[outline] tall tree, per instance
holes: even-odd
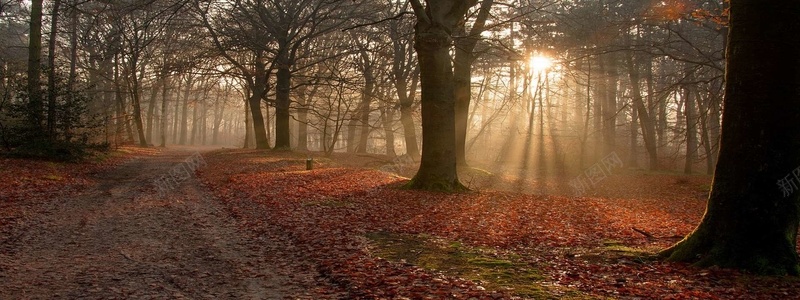
[[[61,0],[54,0],[51,11],[51,21],[48,45],[48,63],[47,67],[48,73],[48,86],[47,91],[48,95],[47,100],[48,104],[47,123],[47,131],[51,139],[55,138],[56,122],[57,85],[56,72],[56,67],[55,63],[56,59],[56,49],[58,33],[59,10],[61,5]]]
[[[471,84],[472,64],[475,59],[475,55],[474,50],[484,29],[491,8],[494,0],[482,0],[478,14],[469,32],[463,37],[457,40],[455,44],[454,73],[455,87],[454,85],[455,100],[456,134],[456,153],[458,165],[466,165],[466,139],[468,124],[469,109],[471,100]],[[460,33],[467,33],[463,24],[459,29]]]
[[[28,57],[28,68],[27,77],[28,75],[27,89],[29,100],[28,108],[30,116],[30,121],[35,128],[40,128],[43,120],[41,86],[41,56],[42,14],[42,0],[32,0],[31,6],[29,40]]]
[[[410,156],[414,161],[419,160],[420,156],[415,125],[413,118],[414,111],[416,107],[415,102],[415,96],[419,79],[419,68],[410,39],[406,38],[406,27],[411,28],[407,24],[401,20],[396,20],[388,23],[388,35],[392,42],[392,57],[390,77],[397,95],[400,118],[403,130],[404,140],[406,147],[406,154]],[[396,11],[405,10],[408,4],[403,2],[402,7],[399,2],[392,8]]]
[[[275,149],[290,149],[290,116],[292,82],[300,52],[306,44],[319,37],[334,31],[351,18],[358,5],[364,5],[359,1],[343,1],[305,0],[286,2],[272,0],[263,5],[259,5],[257,13],[264,30],[270,33],[275,39],[274,59],[273,64],[276,70],[275,92]]]
[[[245,138],[245,148],[247,148],[251,129],[253,129],[254,138],[257,149],[269,149],[269,141],[267,137],[261,103],[269,89],[268,80],[274,66],[265,62],[266,50],[273,41],[272,36],[261,29],[256,16],[252,15],[252,11],[260,7],[260,2],[257,7],[252,1],[238,2],[234,9],[230,9],[224,5],[213,1],[203,4],[199,2],[195,8],[216,49],[218,55],[221,56],[238,70],[246,85],[246,106],[249,112]],[[223,11],[227,13],[213,13],[217,11]],[[249,120],[252,120],[252,128],[250,126]]]
[[[800,194],[797,190],[800,172],[800,125],[796,122],[800,115],[800,39],[795,38],[800,26],[800,1],[784,1],[732,0],[731,4],[723,119],[720,151],[705,215],[697,228],[687,237],[672,247],[663,251],[661,255],[672,261],[689,261],[703,267],[712,265],[742,269],[761,274],[781,274],[800,275],[796,245],[798,222],[800,218]]]
[[[419,0],[410,0],[417,19],[414,40],[420,66],[423,141],[421,163],[418,171],[409,186],[416,189],[459,190],[464,188],[458,179],[456,164],[455,146],[455,104],[452,61],[450,52],[453,42],[452,35],[464,18],[469,8],[477,4],[477,0],[461,1],[453,0],[431,1],[424,7]]]

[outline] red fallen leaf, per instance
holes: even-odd
[[[690,232],[702,216],[706,203],[690,185],[707,183],[701,177],[690,179],[690,184],[664,184],[675,181],[668,174],[639,177],[624,175],[610,177],[588,197],[571,197],[555,180],[545,183],[552,195],[544,196],[493,190],[454,195],[393,189],[404,180],[374,170],[339,167],[323,167],[310,171],[300,170],[301,164],[279,167],[286,171],[276,172],[278,162],[293,158],[286,156],[264,157],[262,152],[231,151],[223,155],[211,155],[206,158],[211,167],[202,171],[203,179],[240,219],[247,220],[247,229],[284,239],[297,256],[312,261],[323,278],[347,292],[350,298],[365,299],[377,297],[465,298],[492,299],[492,291],[482,291],[473,283],[455,278],[440,279],[426,271],[372,257],[364,249],[362,234],[371,231],[386,231],[427,234],[517,254],[543,273],[546,284],[570,286],[600,297],[696,299],[737,298],[753,297],[783,299],[788,291],[800,291],[800,284],[766,279],[741,279],[743,275],[725,270],[698,271],[687,265],[613,258],[594,252],[615,246],[656,249],[667,247],[674,241],[666,238],[650,240],[630,228],[634,227],[658,237],[680,236]]]

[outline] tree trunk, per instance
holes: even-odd
[[[60,0],[54,0],[51,15],[51,21],[48,45],[48,99],[47,128],[50,139],[56,139],[56,117],[57,89],[56,68],[55,63],[56,53],[56,47],[58,32],[57,28],[58,24],[59,11],[61,2]]]
[[[77,29],[79,20],[78,19],[78,0],[73,0],[71,4],[70,17],[70,56],[69,73],[67,83],[64,113],[65,117],[63,123],[63,128],[66,141],[70,141],[72,137],[71,108],[73,101],[74,103],[75,86],[77,74],[78,46],[78,38]]]
[[[243,148],[246,149],[250,148],[250,138],[252,134],[253,127],[251,124],[251,119],[253,115],[253,111],[250,106],[251,100],[250,102],[251,95],[245,102],[245,134],[244,139]],[[260,108],[259,111],[260,113]]]
[[[353,112],[350,117],[347,123],[347,127],[346,152],[351,153],[355,152],[356,148],[356,133],[357,117],[355,112]]]
[[[182,92],[183,91],[182,86],[185,82],[180,78],[178,78],[178,86],[175,91],[175,100],[173,120],[172,133],[172,143],[177,145],[179,136],[178,131],[180,111],[180,107]],[[190,76],[186,81],[187,86],[191,86],[192,80]]]
[[[648,153],[650,170],[657,170],[658,168],[657,147],[655,137],[655,128],[653,120],[648,111],[643,99],[639,85],[640,81],[638,67],[634,64],[633,53],[628,53],[626,57],[627,65],[632,91],[632,101],[634,106],[637,110],[640,125],[642,129],[642,134],[646,149]]]
[[[386,156],[392,157],[396,156],[395,147],[395,141],[393,123],[393,110],[385,105],[381,108],[381,119],[385,134],[386,152]]]
[[[468,35],[460,39],[456,42],[454,62],[454,86],[456,129],[456,156],[457,164],[461,166],[467,166],[466,155],[466,138],[469,125],[468,118],[471,99],[471,67],[475,58],[474,51],[480,36],[484,29],[485,23],[494,0],[483,0],[477,17]],[[467,33],[461,24],[462,29],[462,33]]]
[[[306,95],[305,93],[301,93],[301,96],[299,97],[297,113],[298,123],[298,136],[296,149],[302,151],[308,150],[308,111],[309,101],[312,96],[313,98],[313,91],[311,95]]]
[[[605,97],[607,96],[606,88],[607,80],[606,78],[607,74],[605,70],[605,64],[601,56],[596,58],[598,68],[597,72],[598,76],[596,76],[596,83],[592,92],[594,96],[593,109],[593,113],[594,117],[593,122],[593,129],[595,134],[594,141],[594,148],[593,150],[594,156],[592,160],[597,160],[604,156],[601,152],[605,144],[603,139],[605,132],[603,125],[605,123],[603,111],[606,105]]]
[[[638,168],[638,159],[637,155],[638,149],[638,111],[634,105],[631,105],[631,113],[630,134],[630,138],[628,166],[630,168]]]
[[[392,40],[393,50],[392,73],[393,81],[398,98],[400,113],[400,119],[403,130],[404,142],[406,149],[406,154],[410,156],[414,161],[418,161],[420,157],[419,148],[417,140],[416,128],[413,118],[415,97],[418,80],[418,63],[414,64],[412,60],[414,56],[411,48],[408,44],[407,40],[401,33],[395,21],[390,24],[390,35]]]
[[[190,97],[193,80],[194,79],[190,77],[187,82],[184,92],[182,104],[181,118],[178,124],[180,127],[180,134],[179,145],[185,145],[187,138],[188,122],[188,109],[189,97]]]
[[[252,122],[253,133],[256,149],[269,149],[269,141],[261,108],[262,101],[267,92],[267,79],[269,74],[263,61],[261,52],[256,53],[255,74],[250,91],[250,96],[248,99],[250,114],[250,119]],[[269,112],[268,107],[267,109],[267,115]]]
[[[709,160],[712,160],[711,167],[707,171],[708,175],[713,175],[713,168],[716,164],[719,152],[720,130],[720,123],[721,119],[720,116],[721,112],[720,107],[720,98],[716,95],[710,95],[710,102],[708,126],[709,136],[709,142],[711,149]]]
[[[189,134],[189,145],[194,145],[196,136],[197,136],[199,127],[198,111],[200,104],[200,98],[198,97],[196,98],[195,99],[194,104],[192,108],[192,115],[191,119],[192,121],[192,125],[191,130]]]
[[[366,153],[369,135],[371,128],[369,121],[370,109],[373,96],[375,92],[375,80],[371,73],[371,69],[364,74],[366,79],[365,86],[362,91],[362,100],[358,108],[358,123],[360,123],[360,129],[358,143],[356,146],[355,152],[360,153]]]
[[[31,126],[36,129],[41,129],[43,118],[41,88],[41,61],[42,9],[42,0],[33,0],[31,3],[31,10],[29,32],[28,66],[27,75],[27,90],[29,98],[28,107],[28,113],[30,117]]]
[[[214,109],[214,116],[212,136],[212,145],[217,145],[219,142],[219,134],[221,126],[223,125],[222,122],[225,110],[225,105],[227,101],[227,96],[230,91],[230,86],[226,84],[226,86],[222,93],[225,98],[220,94],[217,94],[217,101],[215,101],[213,111]]]
[[[290,126],[289,128],[290,115],[289,110],[290,106],[291,76],[292,76],[288,57],[280,57],[277,59],[278,67],[276,78],[276,99],[275,106],[276,110],[275,123],[275,148],[279,149],[290,150]]]
[[[709,175],[713,175],[713,171],[715,159],[715,155],[712,151],[711,142],[710,143],[708,124],[709,114],[708,114],[712,96],[709,95],[705,101],[702,97],[698,97],[699,116],[700,130],[701,143],[703,146],[704,151],[706,155],[706,173]]]
[[[605,94],[603,100],[603,134],[604,146],[602,156],[607,155],[615,150],[616,146],[616,130],[617,108],[616,101],[617,95],[617,63],[614,53],[604,55],[605,64],[604,89]]]
[[[694,92],[693,86],[694,82],[693,71],[688,71],[686,78],[688,82],[688,85],[684,86],[685,111],[686,125],[686,153],[684,170],[684,174],[691,174],[694,161],[696,160],[697,146],[697,136],[696,131],[697,123]]]
[[[422,119],[423,137],[421,163],[417,173],[410,183],[410,188],[451,191],[465,189],[458,179],[455,150],[455,125],[453,72],[450,53],[451,40],[450,33],[457,22],[463,18],[466,13],[469,4],[455,1],[428,2],[428,9],[423,9],[417,0],[413,7],[418,17],[415,29],[415,48],[419,59],[422,96]]]
[[[416,126],[413,119],[413,115],[414,111],[413,106],[416,84],[412,84],[413,88],[406,91],[406,89],[401,89],[399,86],[406,87],[404,82],[396,88],[400,98],[400,118],[403,129],[404,140],[406,147],[406,154],[410,156],[413,160],[417,161],[420,159],[420,155],[416,131]]]
[[[160,147],[166,147],[167,118],[168,112],[168,96],[169,92],[168,88],[169,84],[168,83],[169,79],[165,77],[164,79],[164,83],[162,86],[162,98],[161,105],[160,138]]]
[[[768,2],[753,0],[731,1],[729,42],[728,46],[721,147],[706,212],[699,226],[682,241],[660,254],[671,261],[688,261],[702,267],[715,266],[743,269],[757,274],[800,275],[796,245],[800,203],[800,195],[797,191],[800,160],[800,125],[796,122],[800,117],[800,96],[797,91],[800,77],[800,40],[795,36],[800,28],[800,2],[790,1]]]
[[[153,123],[156,113],[156,109],[158,102],[157,98],[158,94],[159,86],[163,86],[165,84],[166,72],[162,71],[160,75],[157,80],[157,84],[153,84],[151,87],[148,109],[146,124],[146,131],[145,136],[148,141],[153,141],[152,135],[153,131]]]

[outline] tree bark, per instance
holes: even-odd
[[[419,170],[410,183],[410,187],[416,189],[441,190],[449,191],[463,190],[464,186],[458,181],[455,148],[455,123],[453,73],[450,52],[452,43],[451,34],[457,23],[463,19],[470,5],[475,5],[474,1],[452,1],[428,2],[428,7],[424,9],[418,0],[411,0],[417,17],[417,23],[415,27],[415,48],[419,59],[422,94],[422,121],[423,133],[422,156]]]
[[[394,130],[393,126],[394,120],[393,121],[394,115],[392,110],[384,105],[381,109],[381,119],[385,135],[386,151],[386,155],[390,157],[396,157],[395,147],[394,142],[395,144]]]
[[[642,129],[642,134],[646,149],[648,153],[649,161],[649,170],[658,170],[658,163],[655,127],[653,120],[644,102],[639,85],[640,81],[638,67],[634,64],[633,53],[628,53],[626,60],[632,91],[632,101],[639,118],[639,123]]]
[[[693,71],[690,70],[686,76],[688,84],[684,86],[684,91],[685,107],[684,112],[686,120],[686,153],[684,169],[684,174],[692,174],[693,164],[697,157],[696,152],[697,154],[697,121],[695,103],[696,102],[693,85],[695,84],[694,81]]]
[[[193,83],[193,79],[191,76],[187,81],[183,96],[181,116],[180,122],[178,124],[180,127],[180,136],[179,145],[185,145],[187,140],[188,120],[188,107],[189,99]]]
[[[51,12],[51,21],[48,45],[48,100],[47,128],[50,139],[56,139],[56,107],[58,94],[57,89],[57,81],[55,61],[56,57],[56,48],[58,33],[58,24],[61,2],[60,0],[54,0]]]
[[[177,145],[178,141],[178,130],[180,111],[181,96],[182,94],[184,81],[180,78],[178,78],[178,85],[175,91],[175,100],[173,120],[172,129],[172,143]],[[191,86],[192,80],[190,76],[186,81],[187,85]]]
[[[291,72],[290,57],[283,57],[289,54],[285,53],[279,56],[276,60],[278,68],[276,76],[276,99],[275,106],[276,110],[275,121],[275,148],[280,149],[289,150],[291,146],[290,143],[290,126],[289,128],[290,115],[289,111],[290,105],[291,79]]]
[[[70,141],[72,137],[71,109],[74,101],[76,77],[77,77],[78,45],[78,6],[78,0],[73,0],[71,3],[70,16],[70,57],[69,72],[67,82],[64,113],[65,117],[63,124],[63,128],[66,141]]]
[[[407,40],[400,31],[399,27],[397,22],[390,23],[389,31],[392,42],[393,50],[392,71],[391,75],[398,98],[401,126],[402,124],[406,152],[414,161],[418,161],[420,156],[415,124],[413,118],[415,97],[418,80],[418,75],[419,65],[414,63],[413,49],[409,45]]]
[[[166,147],[167,118],[168,112],[168,97],[169,93],[168,86],[169,79],[165,77],[164,79],[164,83],[162,86],[162,93],[161,110],[160,114],[161,118],[160,127],[160,147]]]
[[[468,35],[460,39],[456,42],[454,62],[454,80],[456,131],[456,154],[457,164],[461,166],[467,166],[466,155],[466,140],[468,125],[468,120],[471,97],[471,70],[472,64],[475,59],[474,49],[484,28],[488,15],[494,0],[483,0],[477,17]],[[462,25],[462,33],[466,32]]]
[[[155,118],[156,113],[156,109],[158,102],[157,98],[159,89],[159,87],[165,84],[166,73],[163,69],[157,79],[157,84],[153,84],[151,87],[146,124],[145,126],[146,130],[145,136],[148,141],[153,141],[152,132],[153,134],[153,122]]]
[[[617,83],[618,77],[616,56],[612,53],[604,55],[605,64],[604,89],[605,94],[603,100],[603,138],[604,152],[600,154],[604,156],[614,151],[616,147],[616,141],[617,97]]]
[[[360,129],[358,143],[355,150],[356,153],[366,153],[367,151],[368,140],[371,127],[369,122],[370,108],[375,90],[375,80],[370,67],[365,72],[365,85],[362,91],[362,100],[358,108],[358,123],[360,123]]]
[[[800,40],[795,36],[800,28],[800,2],[790,1],[767,2],[754,0],[739,0],[731,2],[725,90],[720,153],[705,214],[699,226],[685,239],[660,254],[669,260],[693,262],[700,267],[715,266],[742,269],[759,274],[800,275],[796,245],[800,203],[800,194],[797,189],[800,160],[800,125],[796,122],[800,117],[800,55]]]
[[[41,88],[41,60],[42,10],[42,0],[33,0],[31,3],[31,9],[29,31],[29,39],[27,81],[27,90],[29,99],[28,106],[28,112],[31,124],[34,129],[41,129],[43,118]]]

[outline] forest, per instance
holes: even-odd
[[[798,229],[800,222],[800,97],[800,2],[741,0],[93,0],[0,0],[0,298],[478,299],[800,299]]]

